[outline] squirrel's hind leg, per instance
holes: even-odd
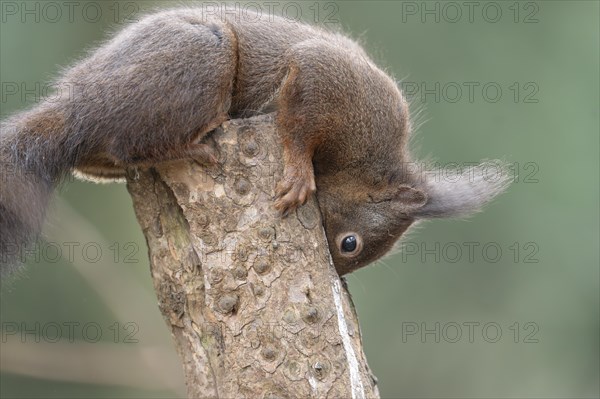
[[[145,168],[160,163],[185,159],[191,159],[204,166],[213,166],[218,164],[219,157],[219,153],[213,143],[192,143],[186,146],[179,148],[173,148],[165,152],[159,157],[155,157],[148,159],[142,159],[124,164],[118,162],[112,159],[106,154],[94,157],[93,159],[88,159],[73,170],[73,175],[80,179],[90,181],[97,183],[120,182],[124,182],[126,175],[126,168],[137,167]]]
[[[82,80],[101,80],[121,89],[116,96],[104,87],[92,93],[94,101],[73,103],[72,112],[78,122],[77,130],[99,132],[93,141],[86,143],[86,155],[75,168],[84,174],[111,178],[129,168],[154,166],[159,163],[184,159],[193,159],[204,165],[217,163],[218,152],[207,143],[207,135],[229,117],[237,66],[237,39],[229,26],[218,21],[197,19],[176,13],[165,13],[153,17],[130,32],[115,39],[113,47],[123,47],[132,52],[122,68],[111,52],[108,60],[102,51],[93,56],[99,60],[92,64],[107,65],[86,76],[87,71],[73,73]],[[174,41],[169,47],[170,38]],[[101,79],[92,75],[100,75]]]

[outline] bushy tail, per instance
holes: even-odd
[[[73,166],[74,160],[72,148],[66,148],[64,115],[55,107],[48,105],[41,105],[32,110],[18,114],[0,123],[0,276],[4,276],[23,262],[26,248],[41,230],[49,198],[55,186]]]

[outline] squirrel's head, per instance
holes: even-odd
[[[338,186],[333,190],[318,190],[318,197],[330,251],[337,271],[341,275],[351,272],[368,264],[378,259],[390,250],[396,242],[415,220],[413,212],[427,204],[427,195],[422,190],[405,185],[400,185],[386,190],[378,190],[374,192],[358,192],[361,190],[346,191],[344,186]]]
[[[376,187],[365,185],[364,190],[358,188],[355,180],[352,184],[339,183],[344,179],[335,178],[338,184],[324,183],[318,187],[317,194],[329,247],[336,269],[340,275],[349,273],[379,259],[387,253],[414,222],[422,219],[465,216],[475,212],[506,188],[509,182],[509,175],[500,163],[485,163],[471,168],[467,171],[428,171],[421,177],[402,178]],[[490,165],[494,165],[494,173],[489,174]]]

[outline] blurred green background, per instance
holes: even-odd
[[[474,2],[470,7],[463,2],[273,2],[278,16],[284,9],[292,18],[300,8],[303,18],[322,25],[332,22],[362,41],[378,63],[402,81],[416,109],[424,109],[414,143],[417,156],[432,156],[443,164],[491,158],[506,159],[518,175],[509,190],[483,212],[467,220],[427,222],[404,239],[404,251],[347,277],[360,318],[366,352],[384,398],[505,398],[588,398],[599,397],[599,3],[595,1]],[[70,180],[55,199],[45,231],[46,244],[40,246],[41,262],[33,261],[18,280],[1,287],[0,396],[5,397],[178,397],[185,395],[181,370],[152,289],[145,244],[124,185],[99,185]],[[30,106],[52,78],[129,18],[138,18],[144,10],[176,4],[164,2],[77,2],[70,16],[67,2],[56,1],[62,16],[46,2],[2,2],[1,47],[2,117]],[[63,332],[56,342],[56,325],[71,325],[72,343]]]

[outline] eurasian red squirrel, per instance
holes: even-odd
[[[72,171],[98,179],[121,179],[128,167],[150,166],[168,160],[192,158],[204,163],[215,161],[214,149],[200,140],[224,121],[276,110],[276,125],[284,145],[284,179],[277,185],[275,207],[284,215],[303,203],[316,191],[333,260],[341,276],[384,256],[413,222],[422,218],[465,215],[478,209],[506,188],[507,178],[488,180],[482,175],[483,165],[474,168],[468,178],[442,181],[407,166],[411,161],[407,145],[411,129],[409,106],[394,80],[380,70],[358,44],[342,34],[271,16],[269,20],[228,15],[221,18],[204,14],[201,9],[182,8],[152,14],[124,29],[65,72],[57,85],[71,87],[65,94],[9,118],[1,123],[0,161],[4,170],[0,196],[0,270],[4,272],[16,262],[15,249],[25,246],[41,229],[47,202],[56,183]]]

